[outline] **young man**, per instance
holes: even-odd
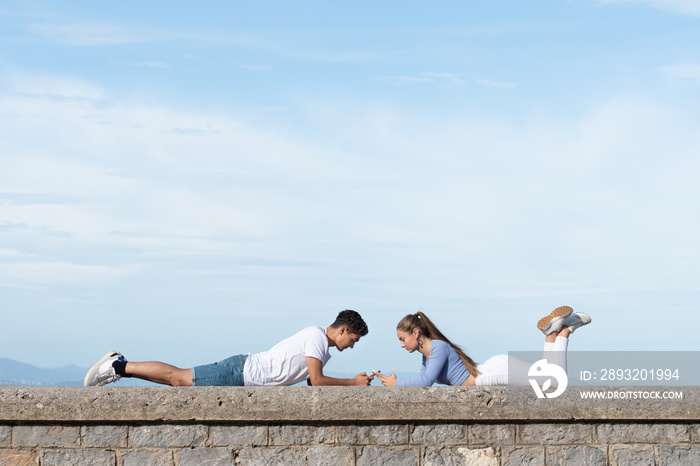
[[[368,331],[367,325],[358,313],[352,310],[345,310],[339,313],[334,323],[326,328],[316,326],[308,327],[279,343],[269,350],[261,353],[233,356],[222,361],[189,369],[183,369],[161,362],[129,362],[120,353],[113,351],[108,353],[88,371],[84,382],[84,386],[100,386],[117,381],[122,377],[136,377],[157,383],[175,386],[241,386],[264,385],[291,385],[306,380],[312,385],[369,385],[374,376],[368,376],[363,372],[351,379],[343,379],[328,377],[323,374],[323,368],[330,358],[329,347],[335,347],[340,351],[353,347]]]

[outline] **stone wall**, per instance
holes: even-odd
[[[426,388],[343,387],[173,388],[162,387],[58,388],[0,387],[0,466],[9,465],[259,465],[495,465],[629,465],[683,465],[700,464],[700,389],[683,387],[683,402],[639,400],[607,405],[596,403],[576,408],[550,407],[552,400],[539,400],[534,406],[521,406],[509,399],[507,388],[442,387]]]

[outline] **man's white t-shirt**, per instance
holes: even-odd
[[[243,376],[245,386],[278,385],[292,385],[310,378],[306,361],[306,357],[312,357],[321,361],[323,367],[331,357],[325,327],[312,326],[304,329],[279,343],[269,350],[265,352],[254,354],[248,354],[244,367]]]

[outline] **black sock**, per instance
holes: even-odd
[[[125,373],[125,368],[127,361],[115,360],[112,365],[114,369],[116,374],[122,377],[126,377],[128,378],[132,376]]]

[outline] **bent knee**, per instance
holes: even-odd
[[[170,377],[170,386],[192,386],[192,378],[190,369],[180,369]]]

